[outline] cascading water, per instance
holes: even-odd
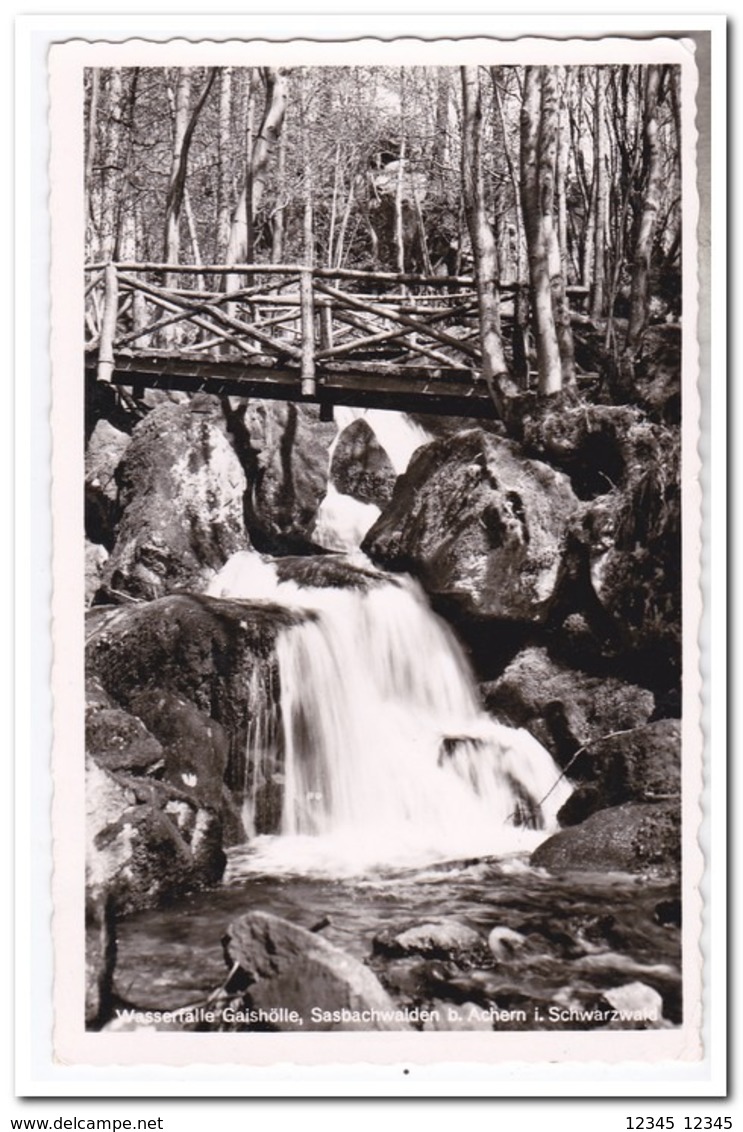
[[[405,471],[414,451],[432,439],[425,429],[404,414],[382,410],[360,409],[338,406],[333,411],[339,431],[329,450],[329,468],[332,467],[333,456],[344,429],[355,420],[364,419],[386,452],[398,476]],[[312,536],[316,545],[335,551],[352,551],[361,544],[364,536],[379,516],[380,509],[372,503],[365,503],[339,492],[333,483],[329,482],[326,494],[318,510]]]
[[[265,784],[265,766],[283,764],[280,777],[283,794],[280,835],[255,837],[240,867],[269,872],[323,872],[338,875],[356,873],[377,866],[404,866],[454,858],[499,855],[532,849],[555,825],[555,813],[570,792],[548,752],[527,732],[498,725],[480,710],[467,662],[450,628],[430,611],[422,591],[413,580],[377,574],[369,584],[369,564],[365,562],[364,588],[304,588],[277,580],[275,566],[251,551],[236,555],[213,580],[209,592],[216,596],[274,601],[312,613],[305,621],[282,632],[277,642],[280,695],[280,754],[248,750],[247,826],[255,828],[256,783]]]

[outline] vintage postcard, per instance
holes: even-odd
[[[699,447],[709,212],[710,32],[638,37],[298,40],[64,41],[49,49],[54,570],[54,1053],[60,1066],[488,1065],[553,1063],[692,1066],[704,1057],[701,802],[706,761],[699,648],[702,508]]]

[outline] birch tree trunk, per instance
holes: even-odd
[[[87,233],[86,244],[93,259],[97,259],[97,207],[96,194],[93,178],[97,155],[98,123],[100,83],[100,68],[90,68],[90,88],[86,138],[84,183],[86,196],[86,223]]]
[[[230,235],[231,213],[231,202],[230,179],[231,164],[230,143],[232,100],[232,67],[225,67],[220,69],[219,127],[218,138],[218,193],[217,254],[218,260],[226,254]]]
[[[300,273],[301,355],[301,391],[303,396],[315,396],[315,321],[311,270],[314,265],[314,207],[313,194],[314,186],[313,165],[310,149],[309,101],[307,86],[307,69],[303,67],[301,79],[300,110],[301,149],[304,172],[303,243],[303,259],[306,270]]]
[[[226,259],[228,263],[241,259],[252,263],[254,256],[253,166],[253,154],[255,139],[255,107],[259,72],[254,68],[249,68],[246,94],[245,115],[244,182],[243,189],[238,199],[232,219]],[[244,249],[241,253],[241,247],[234,248],[234,241],[237,239]],[[234,280],[234,286],[239,285]],[[228,289],[233,289],[232,283]]]
[[[433,164],[432,177],[433,183],[439,195],[443,195],[445,186],[445,176],[449,150],[448,126],[449,120],[450,86],[448,69],[444,67],[439,67],[436,74],[436,103],[433,154]]]
[[[108,94],[108,117],[106,133],[104,167],[102,175],[99,232],[101,258],[106,262],[114,258],[118,234],[118,199],[120,163],[122,92],[123,88],[121,68],[112,68],[109,73]]]
[[[630,317],[624,354],[634,360],[639,350],[649,317],[649,276],[654,234],[661,193],[661,172],[660,149],[658,141],[658,95],[661,73],[659,65],[649,65],[645,72],[643,131],[644,187],[642,210],[635,243],[632,268]]]
[[[179,175],[184,141],[188,124],[191,83],[191,67],[179,68],[174,97],[174,128],[170,179],[165,212],[164,239],[164,260],[168,263],[178,263],[180,256],[179,238],[180,230],[180,217],[183,188],[183,183],[179,183]],[[166,286],[170,285],[166,280]]]
[[[279,134],[278,143],[277,172],[277,200],[274,212],[274,220],[273,224],[271,258],[273,263],[281,263],[283,258],[285,217],[286,206],[285,201],[286,189],[285,185],[286,171],[286,131],[282,129]]]
[[[503,104],[500,93],[500,68],[494,66],[490,68],[494,105],[500,126],[501,143],[512,188],[514,205],[513,209],[515,220],[515,259],[514,266],[516,282],[520,285],[524,282],[523,273],[523,227],[521,211],[519,204],[520,184],[508,142],[508,138]]]
[[[557,225],[560,257],[563,280],[567,281],[567,274],[569,262],[566,190],[570,146],[569,139],[568,102],[570,97],[573,78],[572,68],[566,67],[565,80],[558,113],[559,117],[558,132],[556,181],[557,203]]]
[[[541,69],[541,103],[539,141],[539,199],[541,215],[540,219],[547,247],[549,271],[549,284],[561,369],[561,388],[575,383],[574,351],[570,315],[565,288],[563,260],[554,218],[556,189],[555,181],[559,127],[559,93],[558,86],[559,68],[546,66]]]
[[[482,115],[480,81],[477,67],[461,67],[463,102],[462,179],[464,203],[474,258],[478,303],[483,372],[490,396],[500,417],[506,416],[506,400],[511,391],[510,382],[500,331],[499,298],[497,286],[498,270],[496,246],[492,228],[487,218],[485,207],[481,160],[482,130]]]
[[[164,256],[166,263],[178,264],[180,260],[180,223],[185,194],[189,152],[195,128],[216,76],[216,67],[210,70],[193,111],[189,110],[191,87],[191,68],[182,68],[179,73],[174,100],[174,134],[170,184],[166,201],[165,218]]]
[[[402,67],[400,73],[400,146],[395,198],[395,242],[397,271],[402,275],[405,271],[405,241],[403,215],[403,196],[406,156],[406,106],[405,73]]]
[[[597,68],[595,80],[594,111],[594,181],[595,187],[593,233],[593,265],[590,310],[592,318],[599,319],[604,315],[606,301],[605,285],[606,245],[608,230],[608,172],[607,167],[608,149],[607,130],[605,118],[605,108],[604,85],[601,68]]]
[[[265,87],[265,109],[258,133],[253,144],[243,189],[233,218],[227,252],[227,263],[254,262],[254,251],[252,234],[256,217],[263,198],[268,172],[269,157],[276,145],[281,132],[286,109],[287,92],[286,79],[278,68],[262,68],[261,73]]]
[[[548,164],[539,158],[544,156],[541,134],[541,118],[542,106],[541,91],[544,67],[527,66],[525,70],[521,123],[521,193],[528,254],[537,355],[539,394],[549,395],[559,392],[562,387],[562,367],[553,310],[550,276],[550,242],[544,221],[543,195],[544,189],[540,179]],[[551,208],[552,195],[548,187],[548,200]]]

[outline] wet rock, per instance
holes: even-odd
[[[223,780],[229,753],[229,740],[223,728],[218,722],[196,708],[193,703],[172,693],[161,690],[153,690],[133,697],[132,710],[144,721],[160,742],[164,764],[164,779],[174,784],[217,812],[221,810],[223,795]]]
[[[626,405],[570,405],[563,402],[553,409],[549,403],[524,417],[522,442],[528,453],[546,461],[568,473],[575,493],[584,501],[606,496],[627,480],[637,462],[637,449],[645,446],[647,436],[652,435],[652,428],[636,408]]]
[[[644,668],[652,675],[659,666],[664,679],[679,678],[681,629],[681,498],[678,438],[669,430],[649,430],[645,447],[637,453],[637,461],[623,490],[594,501],[586,512],[579,535],[586,549],[591,588],[601,608],[608,617],[620,649],[636,654],[636,668]]]
[[[162,762],[163,748],[141,720],[119,708],[95,708],[86,712],[86,749],[99,765],[109,770],[119,770],[142,774],[146,773]]]
[[[522,948],[527,941],[525,936],[519,932],[504,926],[497,926],[491,930],[488,936],[488,947],[495,958],[499,960],[509,959],[517,951]]]
[[[556,872],[579,871],[616,871],[676,877],[680,863],[680,810],[677,802],[665,802],[653,804],[630,803],[617,807],[598,811],[581,824],[561,831],[543,842],[532,855],[530,864]]]
[[[104,544],[109,551],[114,544],[116,527],[120,511],[118,499],[119,488],[117,480],[117,471],[130,444],[132,437],[116,428],[107,419],[101,419],[96,424],[89,439],[85,456],[85,522],[87,535],[95,543]]]
[[[347,426],[341,433],[334,451],[330,471],[331,480],[338,491],[362,502],[372,504],[382,508],[390,502],[397,476],[389,456],[377,439],[372,429],[364,419],[357,419]]]
[[[86,888],[92,900],[105,892],[113,902],[119,914],[156,906],[163,901],[211,886],[221,878],[226,861],[221,845],[221,828],[214,814],[198,806],[189,798],[166,784],[119,774],[114,775],[87,758],[86,763]]]
[[[373,946],[375,953],[390,956],[403,956],[413,954],[429,957],[448,958],[482,949],[483,941],[475,930],[454,920],[446,920],[415,925],[403,930],[393,928],[384,930],[375,936]]]
[[[525,457],[516,443],[474,429],[427,445],[414,454],[407,472],[398,479],[392,501],[369,532],[361,548],[384,567],[416,573],[429,593],[451,600],[464,615],[540,624],[545,620],[558,583],[569,525],[580,505],[566,476],[542,463]]]
[[[384,985],[392,994],[395,999],[408,1005],[413,1005],[436,998],[449,997],[451,980],[461,972],[455,962],[426,958],[416,954],[396,959],[377,953],[370,959],[370,964]]]
[[[133,430],[131,443],[119,468],[121,520],[118,526],[116,541],[104,571],[102,594],[116,601],[123,595],[150,600],[177,590],[201,589],[232,553],[248,546],[243,519],[243,499],[247,483],[238,460],[222,432],[202,413],[168,402],[157,407]]]
[[[525,727],[549,750],[561,765],[565,765],[579,748],[614,731],[630,729],[646,723],[654,710],[655,702],[652,692],[612,677],[599,677],[570,668],[551,658],[546,649],[531,646],[519,653],[498,679],[481,686],[486,707],[499,720],[512,726]],[[571,767],[571,777],[580,777],[580,768]]]
[[[296,1011],[303,1020],[305,1028],[315,1030],[372,1030],[409,1029],[405,1022],[389,1018],[397,1008],[372,971],[345,952],[316,935],[281,918],[264,912],[250,912],[230,924],[223,942],[226,960],[230,969],[237,963],[239,970],[229,979],[228,992],[235,994],[242,993],[251,1007],[270,1011],[279,1004],[289,1011]],[[266,1027],[278,1030],[297,1030],[297,1023],[279,1016]],[[313,1019],[313,1009],[321,1013]]]
[[[629,1022],[641,1022],[656,1023],[660,1022],[663,1016],[663,1000],[661,995],[654,989],[641,982],[634,982],[603,991],[603,998],[622,1016],[617,1020],[626,1025]]]
[[[461,1002],[469,999],[483,1004],[492,1002],[503,993],[503,978],[493,970],[483,969],[475,969],[466,971],[459,971],[449,978],[446,985],[446,996]],[[443,998],[443,987],[439,993]]]
[[[675,927],[680,928],[682,921],[682,908],[681,901],[677,898],[658,902],[654,910],[654,918],[656,922],[664,926]]]
[[[657,721],[593,743],[571,768],[571,774],[581,779],[581,783],[560,810],[558,816],[561,825],[573,825],[583,821],[598,810],[632,801],[654,801],[680,795],[681,725],[679,719]]]
[[[248,481],[249,493],[247,502],[249,531],[252,543],[261,551],[278,554],[314,552],[315,548],[312,532],[319,507],[327,491],[329,478],[330,447],[337,434],[337,425],[320,421],[318,406],[312,405],[252,400],[237,403],[227,415],[228,427]]]
[[[616,656],[632,651],[634,673],[643,672],[639,682],[678,683],[680,668],[680,500],[680,450],[678,429],[648,418],[647,413],[631,405],[571,405],[562,403],[527,414],[523,420],[523,444],[526,451],[564,470],[570,477],[575,493],[588,504],[573,526],[568,564],[576,591],[573,611],[585,614],[603,637],[606,654]]]
[[[353,589],[365,591],[373,586],[390,582],[390,576],[364,567],[349,561],[341,555],[330,554],[321,556],[315,555],[306,557],[288,556],[276,559],[274,564],[279,582],[291,581],[302,588],[324,588]]]
[[[92,543],[86,539],[85,544],[85,608],[90,607],[100,588],[106,563],[109,557],[109,553],[103,545]]]
[[[274,643],[280,630],[300,622],[305,615],[265,604],[234,601],[184,594],[90,613],[86,660],[87,671],[119,705],[129,709],[136,698],[144,693],[170,693],[191,703],[204,716],[222,725],[230,741],[228,784],[243,789],[248,727],[269,718],[276,698],[277,673]]]

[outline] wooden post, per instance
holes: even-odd
[[[312,268],[301,268],[300,274],[301,327],[302,335],[301,364],[301,392],[303,397],[314,397],[316,392],[314,351],[315,321],[314,310]]]
[[[105,268],[105,280],[104,305],[99,346],[99,357],[97,375],[99,381],[108,383],[112,381],[114,366],[113,344],[115,335],[118,311],[118,278],[115,264],[109,262]]]
[[[332,349],[333,344],[332,313],[332,304],[330,300],[324,300],[320,307],[320,342],[322,350]]]

